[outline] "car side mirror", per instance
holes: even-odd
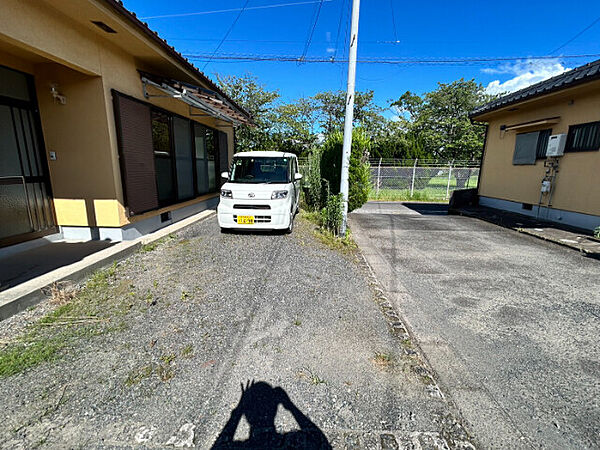
[[[225,179],[229,179],[229,173],[227,172],[222,172],[221,174],[221,178]]]
[[[294,177],[294,180],[297,181],[302,179],[303,177],[303,175],[299,173],[296,173]]]

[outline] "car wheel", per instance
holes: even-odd
[[[220,230],[221,233],[224,234],[228,233],[230,231],[226,228],[221,227]]]
[[[295,214],[291,213],[290,216],[290,222],[289,227],[285,230],[286,232],[286,234],[291,234],[293,230]]]

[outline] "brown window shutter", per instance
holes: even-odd
[[[138,214],[155,209],[159,207],[157,191],[153,149],[151,122],[151,111],[149,106],[141,102],[129,98],[113,91],[116,127],[118,135],[122,180],[126,206],[128,206],[131,214]]]

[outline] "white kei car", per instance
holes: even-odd
[[[234,155],[231,166],[231,173],[224,172],[220,175],[228,180],[221,188],[220,202],[217,209],[218,221],[222,231],[229,229],[285,230],[290,234],[293,228],[294,218],[298,211],[299,206],[300,180],[302,176],[298,171],[297,157],[293,154],[273,151],[254,151],[238,153]]]

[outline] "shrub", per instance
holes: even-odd
[[[323,185],[321,177],[321,170],[320,166],[321,162],[321,151],[318,149],[313,149],[308,156],[308,167],[306,171],[306,175],[303,180],[305,199],[306,204],[309,210],[318,211],[322,208],[324,195],[323,190]]]
[[[597,227],[596,227],[594,231],[594,235],[596,238],[600,238],[600,226],[599,226]]]
[[[336,235],[338,235],[340,227],[342,223],[342,194],[330,194],[327,199],[325,206],[321,211],[321,222],[322,226]]]
[[[368,199],[370,188],[370,171],[368,162],[370,145],[370,139],[366,132],[360,129],[354,129],[353,134],[349,171],[349,187],[348,210],[349,212],[362,206]],[[321,177],[328,181],[332,194],[338,194],[340,190],[341,169],[343,145],[343,133],[339,132],[334,132],[328,137],[323,146],[320,165]]]

